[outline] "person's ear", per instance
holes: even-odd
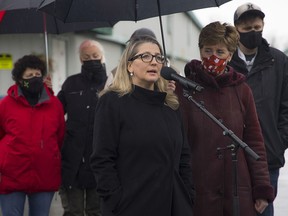
[[[129,73],[133,72],[132,67],[132,62],[129,61],[127,66],[127,70]]]

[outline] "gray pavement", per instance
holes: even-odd
[[[63,209],[61,204],[61,200],[59,194],[57,193],[59,192],[55,193],[52,203],[50,211],[50,216],[62,216],[63,214]]]
[[[286,151],[285,156],[286,160],[286,164],[281,170],[280,168],[280,173],[278,185],[278,193],[276,198],[274,202],[274,208],[275,210],[274,215],[277,216],[287,216],[288,214],[288,151]]]

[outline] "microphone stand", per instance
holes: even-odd
[[[254,152],[248,145],[235,135],[233,131],[230,130],[226,127],[214,116],[201,104],[194,100],[192,96],[189,94],[188,90],[183,89],[183,96],[193,103],[212,120],[221,128],[223,129],[223,134],[224,136],[228,136],[232,140],[232,144],[228,146],[227,145],[227,149],[231,149],[232,162],[233,188],[233,216],[239,216],[239,207],[238,186],[238,179],[237,160],[237,151],[239,147],[243,148],[250,156],[256,160],[260,159],[259,155]],[[218,148],[217,147],[217,152],[224,149]]]

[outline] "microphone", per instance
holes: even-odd
[[[173,80],[178,82],[182,85],[187,89],[191,90],[192,89],[197,91],[200,92],[205,88],[199,85],[199,84],[181,76],[173,69],[171,67],[163,66],[160,73],[163,78],[167,80]]]

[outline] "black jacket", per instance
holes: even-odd
[[[91,159],[91,166],[95,173],[97,180],[97,190],[103,199],[102,212],[102,216],[193,216],[192,209],[192,200],[194,196],[194,190],[192,184],[192,175],[189,163],[190,159],[190,151],[184,131],[179,111],[175,111],[164,104],[166,94],[162,92],[150,91],[136,86],[133,92],[120,97],[114,92],[108,92],[101,97],[96,109],[96,118],[94,132],[93,153]]]
[[[288,60],[286,55],[280,51],[269,46],[265,39],[263,39],[262,44],[258,49],[258,53],[251,70],[248,74],[244,61],[239,58],[237,50],[235,53],[230,64],[235,70],[247,76],[247,82],[252,89],[256,105],[258,117],[260,122],[267,152],[267,158],[269,169],[275,169],[284,166],[285,159],[284,158],[284,152],[288,145],[288,84],[287,86],[288,78]]]
[[[89,159],[92,152],[93,132],[95,108],[98,101],[98,97],[97,93],[102,90],[106,80],[99,82],[93,81],[86,76],[82,71],[81,73],[68,77],[62,86],[61,90],[58,94],[58,97],[63,104],[64,110],[67,115],[66,128],[66,132],[64,142],[62,149],[62,185],[65,187],[70,187],[91,188],[96,187],[96,182],[93,174],[90,168],[90,163]]]

